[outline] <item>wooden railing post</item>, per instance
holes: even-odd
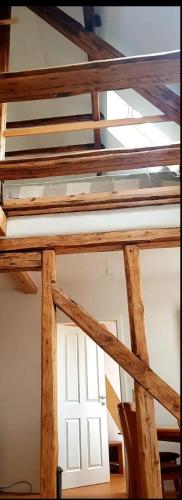
[[[161,476],[160,469],[160,465],[155,417],[154,402],[152,395],[143,387],[139,383],[135,381],[135,395],[136,405],[137,427],[139,454],[139,461],[141,484],[140,498],[162,498]],[[137,245],[128,245],[124,247],[124,257],[128,302],[129,318],[130,326],[132,351],[143,361],[149,363],[145,331],[144,314],[144,309],[141,290],[140,275],[139,250]]]
[[[41,370],[41,486],[40,497],[46,499],[52,499],[56,498],[56,472],[58,456],[57,445],[57,419],[56,396],[56,315],[54,303],[52,295],[52,283],[55,283],[56,273],[55,252],[52,250],[43,251],[42,268],[42,329]]]

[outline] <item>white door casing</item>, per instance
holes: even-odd
[[[59,445],[58,460],[58,465],[62,467],[63,471],[62,478],[62,485],[63,489],[106,482],[110,481],[108,445],[107,415],[105,381],[104,352],[89,337],[85,335],[81,329],[73,325],[57,324],[57,372],[58,378],[57,383],[58,391],[58,441]]]

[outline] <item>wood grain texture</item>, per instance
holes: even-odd
[[[61,132],[72,132],[78,130],[99,130],[103,128],[123,126],[127,126],[138,125],[148,123],[157,123],[170,121],[168,117],[164,115],[151,115],[153,116],[136,117],[107,120],[106,119],[102,120],[97,119],[96,121],[90,119],[86,121],[73,121],[59,122],[59,120],[57,124],[55,118],[52,124],[50,118],[50,124],[43,123],[42,125],[35,124],[31,126],[26,125],[24,126],[13,127],[6,129],[5,134],[6,137],[12,137],[32,135],[43,134],[47,134]],[[96,149],[100,147],[100,140],[98,145],[96,143]],[[39,122],[41,120],[36,120]]]
[[[1,46],[0,55],[0,74],[8,71],[9,63],[10,36],[10,25],[5,25],[0,27],[0,48]],[[5,140],[4,133],[6,128],[7,106],[5,102],[1,101],[0,106],[0,160],[4,159],[5,151]],[[0,21],[11,17],[11,7],[3,5],[0,8]]]
[[[7,219],[5,214],[3,210],[0,205],[0,236],[5,236],[7,231]]]
[[[92,151],[88,151],[63,154],[56,157],[49,156],[42,158],[40,157],[28,159],[11,159],[0,162],[0,180],[13,180],[27,178],[40,178],[50,176],[74,175],[85,173],[92,173],[121,170],[127,170],[139,168],[146,168],[155,166],[179,165],[180,161],[180,149],[178,144],[173,144],[175,145],[130,149],[115,149]]]
[[[50,25],[65,36],[80,48],[85,51],[92,60],[100,60],[124,57],[124,55],[94,33],[87,33],[83,26],[61,10],[54,6],[29,6],[30,9],[43,19]],[[150,87],[150,89],[142,88],[139,91],[140,95],[149,100],[154,105],[163,112],[168,115],[169,119],[176,121],[179,125],[180,121],[180,110],[179,99],[174,92],[169,89],[167,89],[165,85],[158,85],[157,81],[155,87]]]
[[[153,55],[135,56],[111,60],[93,61],[85,63],[70,65],[59,67],[7,73],[0,74],[0,102],[11,102],[62,97],[74,95],[78,95],[93,92],[100,92],[110,90],[122,89],[134,87],[136,90],[140,88],[162,83],[174,83],[180,81],[180,51],[176,51]]]
[[[118,428],[121,433],[122,431],[121,424],[118,412],[118,410],[117,406],[120,402],[118,397],[112,385],[107,377],[108,376],[105,376],[106,392],[106,400],[107,408],[114,421]]]
[[[56,213],[61,213],[83,211],[100,210],[118,208],[125,208],[137,206],[142,206],[178,203],[180,202],[180,186],[171,186],[170,188],[166,187],[133,189],[128,191],[97,193],[83,194],[58,197],[31,198],[13,199],[8,199],[4,201],[3,208],[5,215],[11,217],[37,214]]]
[[[68,123],[83,122],[92,120],[92,114],[87,113],[84,114],[74,115],[59,117],[50,117],[38,119],[24,120],[11,122],[7,122],[6,131],[11,129],[33,127],[49,125],[56,125],[61,124],[63,125]],[[103,114],[101,118],[104,118]]]
[[[136,416],[137,420],[138,449],[139,457],[139,472],[141,480],[141,498],[162,498],[162,490],[159,453],[158,447],[154,405],[153,397],[139,383],[135,381]],[[139,256],[139,248],[135,245],[130,245],[123,248],[124,258],[128,304],[130,328],[132,350],[136,355],[140,359],[147,364],[149,364],[148,352],[145,329],[144,312],[144,308],[141,287],[141,278]]]
[[[52,285],[56,280],[56,264],[54,251],[49,250],[43,252],[42,267],[42,339],[41,362],[41,475],[40,496],[44,499],[52,499],[57,497],[56,486],[56,470],[58,463],[57,413],[56,400],[56,394],[57,390],[56,385],[56,319],[55,308],[52,295]]]
[[[41,266],[42,262],[41,253],[39,252],[27,252],[23,253],[19,252],[12,252],[10,253],[0,253],[0,272],[14,271],[18,271],[37,270],[35,271],[41,270]]]
[[[29,273],[25,271],[21,271],[17,272],[18,271],[11,271],[9,274],[9,275],[16,284],[19,290],[20,291],[26,294],[37,294],[38,290],[37,284]]]
[[[105,232],[89,233],[68,235],[48,236],[39,236],[19,238],[4,238],[0,239],[0,252],[27,251],[40,250],[46,250],[50,249],[55,250],[56,254],[68,254],[99,251],[108,251],[121,250],[125,244],[138,244],[141,249],[154,248],[166,248],[179,246],[180,240],[180,229],[177,227],[175,228],[142,229]]]
[[[65,146],[52,147],[44,148],[35,148],[23,150],[6,151],[5,156],[5,158],[22,157],[29,157],[29,158],[41,156],[53,155],[72,152],[80,151],[93,150],[94,148],[94,143],[89,143],[85,144],[76,144]],[[101,148],[104,149],[104,145],[101,145]]]
[[[171,413],[175,416],[179,415],[179,395],[170,387],[140,359],[112,334],[108,330],[104,325],[102,325],[97,321],[79,305],[75,301],[71,299],[60,289],[55,284],[52,287],[53,298],[56,306],[58,307],[78,326],[108,354],[125,370],[146,389]]]

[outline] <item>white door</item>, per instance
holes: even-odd
[[[108,443],[107,416],[104,361],[104,353],[89,337],[85,335],[81,329],[73,325],[67,325],[57,324],[57,366],[58,380],[57,384],[58,392],[58,441],[59,445],[58,464],[63,469],[62,480],[63,489],[106,482],[110,481]]]

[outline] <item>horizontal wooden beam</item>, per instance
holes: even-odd
[[[180,186],[172,186],[170,187],[160,187],[148,188],[117,192],[94,193],[88,194],[83,194],[58,197],[35,198],[9,199],[6,200],[3,205],[3,209],[6,215],[10,217],[15,216],[20,216],[51,213],[59,213],[84,211],[99,210],[118,208],[124,208],[142,206],[178,203],[180,202]]]
[[[53,285],[52,288],[53,297],[55,305],[60,309],[95,342],[108,354],[130,375],[138,382],[168,410],[173,415],[177,418],[179,418],[180,408],[180,396],[163,380],[154,372],[150,368],[147,363],[143,362],[120,341],[103,325],[93,318],[89,313],[73,300],[68,297],[64,292],[55,285]]]
[[[94,143],[88,143],[84,144],[78,144],[63,146],[54,147],[42,148],[35,148],[23,150],[6,151],[5,156],[6,160],[8,158],[16,158],[27,157],[31,158],[32,156],[36,157],[41,156],[41,157],[49,155],[54,155],[67,153],[72,152],[82,151],[93,150],[94,148]],[[101,145],[101,148],[104,149],[104,145]]]
[[[36,271],[41,269],[41,263],[42,259],[41,254],[40,252],[34,252],[27,252],[23,253],[19,252],[5,253],[4,252],[0,253],[0,272],[22,271],[35,270],[37,270]],[[0,246],[1,244],[1,239],[0,241]]]
[[[4,73],[0,75],[0,102],[11,102],[62,97],[87,93],[94,91],[99,92],[110,90],[122,89],[134,87],[136,90],[140,88],[162,83],[171,83],[180,81],[180,51],[176,51],[153,55],[135,56],[111,60],[93,61],[85,63],[70,65],[59,67],[25,71]]]
[[[119,51],[104,40],[94,33],[87,33],[83,26],[83,25],[55,6],[44,6],[29,6],[30,9],[51,26],[66,37],[72,42],[76,44],[79,48],[86,52],[91,60],[98,60],[118,58],[124,57],[124,55]],[[170,119],[176,121],[179,125],[180,121],[180,98],[171,90],[164,85],[158,85],[158,82],[155,87],[141,88],[139,90],[140,95],[149,100],[154,105],[158,107],[163,113],[167,114]]]
[[[7,219],[5,214],[2,208],[0,206],[0,236],[4,236],[6,235],[7,227]]]
[[[11,271],[9,274],[9,275],[16,284],[18,289],[22,292],[26,294],[37,294],[38,290],[38,289],[37,285],[32,277],[28,272],[24,271]]]
[[[0,252],[8,252],[27,251],[53,249],[58,254],[70,254],[77,253],[121,250],[125,244],[138,244],[141,249],[154,248],[163,248],[179,246],[180,240],[180,229],[178,227],[174,228],[146,229],[141,229],[94,233],[51,236],[39,236],[19,238],[4,238],[0,239]]]
[[[180,159],[180,149],[178,144],[168,146],[152,147],[132,149],[120,149],[98,150],[63,154],[56,157],[49,156],[45,158],[36,158],[15,160],[5,160],[0,162],[0,180],[8,180],[28,178],[41,178],[49,176],[75,175],[79,174],[104,172],[108,171],[125,170],[140,168],[146,168],[155,166],[179,165]]]
[[[3,26],[7,26],[18,23],[19,22],[19,18],[10,18],[8,19],[1,19],[0,22],[0,27]]]
[[[90,119],[86,121],[68,122],[61,123],[47,124],[28,126],[28,125],[9,128],[6,129],[5,134],[6,137],[12,137],[34,135],[43,134],[47,134],[61,132],[72,132],[78,130],[94,130],[104,128],[112,127],[137,125],[141,124],[150,123],[155,123],[166,122],[170,119],[165,115],[151,115],[153,116],[134,117],[109,120],[94,120],[96,121]]]
[[[76,122],[80,122],[91,121],[92,119],[92,114],[87,113],[87,114],[72,115],[68,116],[58,117],[50,117],[38,119],[24,120],[19,121],[7,122],[6,131],[6,132],[10,130],[15,129],[37,127],[57,125],[72,124]],[[103,116],[102,114],[102,118],[104,118]]]

